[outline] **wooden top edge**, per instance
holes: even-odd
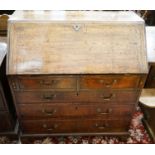
[[[87,21],[104,22],[128,22],[126,21],[133,22],[144,22],[144,20],[135,13],[131,11],[15,11],[15,13],[14,14],[10,16],[9,21],[21,22],[22,21],[31,21],[29,20],[38,21]]]
[[[107,75],[105,74],[109,75],[112,74],[110,75],[118,74],[116,75],[121,74],[126,74],[126,75],[130,74],[128,75],[135,74],[133,75],[138,74],[146,75],[148,74],[148,70],[146,68],[146,70],[142,72],[137,72],[139,71],[135,72],[118,72],[120,73],[116,72],[13,72],[9,71],[9,68],[6,73],[8,75],[42,75],[40,74],[45,75],[50,75],[48,74],[56,75],[63,75],[61,74],[66,75],[70,75],[68,74],[73,75],[86,75],[84,74],[91,75],[95,75],[93,74],[100,75],[104,74]]]

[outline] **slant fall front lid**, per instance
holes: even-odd
[[[100,11],[17,11],[9,18],[9,50],[7,59],[7,74],[84,74],[91,74],[140,73],[147,73],[148,71],[145,42],[145,28],[144,21],[133,12],[107,11],[108,12]]]

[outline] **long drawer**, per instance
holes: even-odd
[[[25,103],[34,103],[51,102],[59,103],[60,102],[64,103],[65,102],[87,102],[91,103],[92,102],[100,102],[104,103],[113,102],[117,103],[121,102],[128,103],[134,103],[137,101],[137,97],[139,93],[139,91],[134,90],[126,91],[124,90],[120,91],[112,90],[108,90],[110,91],[106,91],[94,92],[93,91],[87,92],[88,91],[79,92],[78,94],[75,92],[63,92],[45,91],[34,91],[16,92],[15,94],[16,100],[18,104]]]
[[[4,111],[2,112],[0,112],[0,132],[5,132],[13,130],[13,126],[14,128],[13,123],[13,122],[8,112]]]
[[[30,120],[45,118],[51,118],[72,117],[99,117],[103,119],[106,118],[112,118],[110,119],[116,118],[118,119],[130,117],[131,116],[135,106],[131,104],[127,105],[109,105],[97,104],[95,103],[90,105],[86,104],[74,104],[70,103],[60,104],[55,103],[53,104],[37,104],[37,106],[34,104],[22,104],[18,105],[18,108],[20,112],[20,117],[23,119],[32,119]]]
[[[125,75],[121,74],[123,75],[62,75],[46,75],[20,76],[14,76],[10,77],[10,85],[11,83],[13,89],[18,90],[33,90],[52,89],[62,91],[65,89],[70,91],[78,89],[84,90],[91,89],[95,89],[114,88],[125,88],[123,89],[132,88],[140,88],[144,85],[144,81],[142,77],[144,75]]]
[[[26,134],[38,134],[57,133],[85,133],[96,132],[100,133],[105,132],[124,132],[128,130],[130,122],[130,120],[122,118],[124,119],[120,120],[115,120],[117,119],[110,120],[92,119],[80,119],[74,120],[68,119],[62,120],[58,119],[42,120],[26,120],[21,122],[22,132]]]

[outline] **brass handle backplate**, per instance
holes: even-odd
[[[39,85],[46,86],[52,87],[55,83],[56,85],[57,80],[41,80],[40,83],[41,84]]]
[[[109,101],[116,96],[114,95],[116,94],[111,94],[108,96],[101,95],[103,96],[100,97],[104,99],[102,100]]]
[[[44,94],[43,93],[42,98],[46,100],[51,100],[55,98],[56,96],[56,94],[50,94],[46,93],[48,94]]]
[[[43,108],[42,112],[47,115],[50,116],[54,115],[57,111],[56,109],[52,110],[53,111],[48,111],[44,109]]]
[[[105,85],[107,87],[111,87],[118,81],[115,79],[110,83],[105,82],[107,81],[101,80],[99,81],[100,83]]]
[[[100,126],[97,122],[95,125],[95,127],[102,130],[107,128],[109,125],[106,123]]]
[[[107,115],[111,113],[112,111],[112,109],[110,108],[108,109],[104,112],[102,112],[101,108],[97,108],[97,110],[98,114],[105,115]]]
[[[54,124],[53,127],[50,128],[49,129],[47,124],[43,124],[43,128],[47,130],[47,131],[51,131],[55,130],[58,126],[57,124]]]

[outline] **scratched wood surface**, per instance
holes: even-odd
[[[104,13],[106,12],[81,11],[53,12],[46,11],[42,13],[38,13],[35,11],[21,12],[17,11],[9,20],[9,49],[7,70],[7,74],[98,74],[121,73],[147,73],[148,69],[145,44],[144,21],[132,12],[112,12]]]

